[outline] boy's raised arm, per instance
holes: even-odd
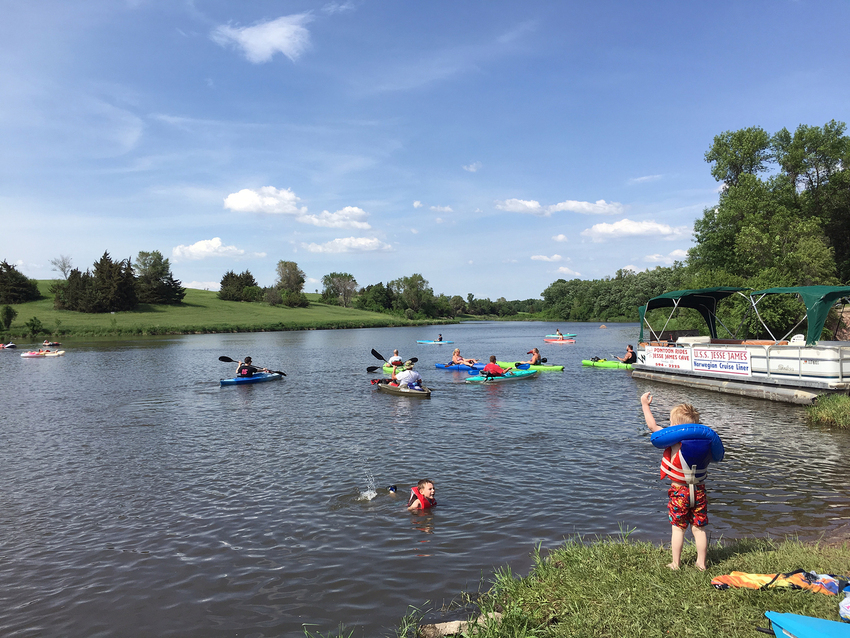
[[[659,426],[658,426],[652,413],[650,407],[653,398],[650,392],[646,392],[641,396],[640,400],[642,407],[645,420],[650,431],[655,432],[663,429]]]

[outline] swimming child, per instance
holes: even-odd
[[[678,570],[686,531],[690,524],[697,551],[696,567],[701,571],[706,570],[707,538],[704,528],[708,524],[706,491],[703,483],[708,462],[705,457],[695,460],[691,466],[680,452],[683,444],[677,443],[665,450],[661,466],[661,478],[670,477],[672,486],[668,489],[668,516],[672,526],[671,542],[672,562],[667,565],[670,569]],[[691,404],[679,404],[672,408],[670,415],[670,425],[699,423],[700,414]],[[663,430],[657,424],[651,411],[652,394],[646,391],[640,399],[647,426],[653,432]],[[686,472],[691,480],[687,481]]]
[[[408,510],[413,511],[420,509],[428,509],[435,506],[438,503],[434,497],[435,493],[435,489],[433,481],[426,479],[421,479],[416,486],[411,488],[411,493],[407,505]]]

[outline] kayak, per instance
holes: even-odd
[[[435,364],[435,368],[439,369],[450,370],[466,371],[475,370],[482,370],[486,364],[478,362],[471,366],[463,364]]]
[[[52,357],[63,356],[65,353],[64,349],[63,351],[31,351],[23,353],[22,352],[20,356],[24,358],[37,358]]]
[[[575,337],[578,335],[576,333],[565,333],[562,335],[564,338]],[[552,335],[547,335],[544,337],[548,338],[551,338],[558,339],[560,335],[554,334],[550,334]]]
[[[582,366],[589,366],[614,369],[632,369],[632,364],[628,364],[615,360],[609,360],[601,359],[597,361],[587,360],[582,360]]]
[[[411,388],[404,386],[397,386],[386,383],[390,379],[375,379],[376,383],[373,383],[378,391],[398,396],[404,396],[414,398],[430,398],[431,394],[431,389],[421,385],[421,389]]]
[[[560,339],[544,338],[544,342],[549,343],[562,344],[575,343],[575,339],[570,338]]]
[[[269,373],[259,372],[251,376],[222,379],[220,381],[220,386],[231,385],[237,385],[250,384],[278,380],[283,378],[281,374],[275,373]]]
[[[850,626],[846,623],[790,613],[783,613],[768,611],[764,614],[769,620],[771,625],[770,629],[777,638],[784,638],[788,637],[795,638],[850,638]]]
[[[488,384],[535,378],[541,373],[537,370],[511,370],[503,376],[472,376],[466,379],[466,383],[479,384]]]
[[[529,363],[522,363],[523,370],[527,364],[529,370],[539,370],[542,372],[560,372],[565,368],[562,366],[550,365],[546,363],[540,363],[533,365]],[[501,368],[516,368],[519,363],[518,361],[497,361],[495,364]]]
[[[17,348],[16,344],[10,342],[10,343],[3,345],[5,344],[0,343],[0,349],[4,348],[7,349],[12,349]]]
[[[450,344],[454,343],[454,342],[450,340],[446,341],[446,340],[441,341],[427,340],[417,340],[416,342],[420,344]]]
[[[46,347],[54,347],[59,346],[62,344],[59,342],[54,342],[44,341],[42,345]]]

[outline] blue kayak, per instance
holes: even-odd
[[[449,340],[448,341],[444,340],[445,341],[425,340],[417,340],[417,343],[422,344],[451,344],[455,342]]]
[[[537,377],[541,372],[537,370],[518,370],[514,369],[509,371],[503,376],[471,376],[465,380],[466,383],[475,384],[490,384],[516,381],[524,379],[529,379]]]
[[[764,613],[771,623],[771,629],[777,638],[785,638],[789,637],[796,638],[850,638],[850,624],[818,618],[789,613],[783,613],[768,611]]]
[[[281,374],[275,373],[269,373],[257,372],[253,376],[224,379],[220,380],[220,386],[231,385],[237,385],[250,384],[278,380],[283,378]]]
[[[482,370],[486,364],[479,362],[471,366],[463,364],[435,364],[435,368],[439,369],[452,370],[464,371],[477,370]]]

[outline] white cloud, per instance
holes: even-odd
[[[453,210],[450,206],[431,206],[430,209],[436,212],[446,213],[450,213],[454,211]]]
[[[565,266],[564,266],[557,268],[557,272],[559,273],[577,277],[582,275],[580,273],[573,270]]]
[[[240,257],[245,255],[245,251],[234,246],[224,246],[220,238],[216,237],[209,240],[201,240],[189,246],[180,245],[172,249],[172,258],[176,260],[199,260],[214,257]],[[265,253],[255,253],[254,256],[265,257]]]
[[[543,255],[535,255],[531,257],[532,260],[550,262],[558,262],[563,260],[562,256],[558,255],[559,254],[555,254],[550,257]]]
[[[567,242],[568,240],[567,236],[563,234],[557,234],[559,235],[552,236],[552,239],[557,242]]]
[[[419,230],[415,228],[411,228],[411,233],[416,234],[420,233],[419,232]]]
[[[567,211],[585,214],[621,214],[624,209],[622,204],[615,202],[608,202],[601,200],[594,202],[585,202],[573,200],[569,200],[545,207],[535,200],[522,200],[513,198],[501,202],[497,202],[496,207],[502,210],[548,217],[556,212]]]
[[[318,226],[334,228],[347,228],[368,229],[372,228],[366,220],[369,214],[358,207],[348,206],[334,213],[325,211],[318,215],[302,215],[297,218],[299,222],[306,223]]]
[[[207,282],[193,281],[191,282],[181,282],[181,285],[186,288],[202,290],[219,291],[220,289],[220,282],[216,281],[212,282]]]
[[[480,162],[473,162],[472,164],[465,166],[463,166],[463,169],[469,172],[475,173],[476,172],[482,167],[482,163]]]
[[[249,189],[243,189],[226,197],[224,201],[224,207],[237,212],[256,212],[276,214],[283,214],[306,215],[307,207],[298,208],[297,203],[301,200],[289,189],[279,190],[271,186],[265,186],[257,190]]]
[[[327,14],[330,15],[352,11],[356,8],[353,2],[348,1],[341,3],[337,2],[327,3],[322,7],[322,11]]]
[[[639,268],[633,265],[627,265],[622,268],[622,270],[628,270],[633,272],[636,273],[642,272],[648,270],[645,268]]]
[[[423,207],[421,201],[417,201],[419,200],[413,202],[413,207],[416,209]]]
[[[656,254],[645,256],[642,260],[653,263],[660,263],[671,264],[675,261],[683,261],[687,256],[687,250],[678,249],[671,252],[667,255]]]
[[[588,237],[594,242],[603,242],[609,239],[638,236],[650,236],[668,239],[674,239],[686,235],[690,230],[686,227],[674,227],[652,221],[633,221],[626,218],[617,222],[596,224],[580,233],[584,236]]]
[[[258,64],[270,61],[276,52],[282,53],[294,62],[299,58],[310,45],[310,33],[304,26],[313,19],[309,12],[282,17],[266,22],[261,22],[249,27],[232,27],[228,25],[222,25],[213,30],[210,37],[221,46],[234,45],[240,49],[249,62]]]
[[[439,217],[435,219],[435,223],[441,224],[445,221],[441,218]]]
[[[633,185],[647,182],[656,181],[662,178],[663,176],[659,174],[655,175],[649,175],[630,179],[626,182],[630,185]]]
[[[384,251],[392,250],[392,246],[382,242],[376,238],[361,238],[350,237],[346,238],[338,238],[323,244],[310,243],[301,245],[310,252],[319,253],[340,253],[361,252]]]

